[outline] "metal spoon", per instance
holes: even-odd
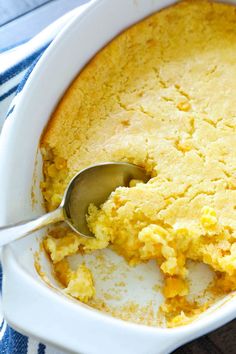
[[[60,206],[55,210],[35,219],[25,221],[8,226],[0,228],[0,246],[2,246],[27,235],[48,225],[56,222],[65,221],[75,232],[84,237],[94,237],[87,225],[86,216],[90,202],[99,207],[118,186],[128,186],[131,179],[141,180],[147,182],[149,178],[144,169],[136,165],[123,162],[109,162],[91,166],[79,172],[69,183]]]

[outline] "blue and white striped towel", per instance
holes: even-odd
[[[24,85],[35,65],[45,50],[61,30],[74,16],[83,11],[86,5],[82,5],[63,16],[46,28],[31,40],[21,45],[5,51],[0,48],[0,132],[4,122],[11,114],[17,104],[17,100]],[[20,334],[8,326],[3,317],[0,300],[0,354],[63,354],[63,352],[38,342],[33,339]],[[0,265],[0,291],[2,286],[2,270]]]

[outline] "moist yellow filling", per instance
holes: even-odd
[[[77,77],[60,102],[41,140],[45,179],[42,186],[47,208],[51,210],[58,206],[68,182],[80,170],[94,163],[109,161],[127,161],[144,167],[152,177],[147,184],[133,180],[129,188],[119,187],[100,208],[90,205],[88,212],[88,224],[97,239],[82,239],[66,227],[56,228],[45,238],[44,245],[53,263],[56,276],[66,288],[66,292],[85,302],[95,294],[91,272],[83,265],[74,273],[65,259],[76,252],[89,252],[110,245],[132,265],[152,259],[156,259],[164,276],[165,282],[163,292],[167,300],[162,308],[171,326],[180,324],[204,310],[204,306],[189,303],[186,299],[189,289],[187,260],[199,261],[209,265],[216,273],[216,289],[226,293],[236,289],[236,70],[236,12],[234,6],[201,0],[181,2],[153,15],[122,33],[96,55]]]

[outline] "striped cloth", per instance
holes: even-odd
[[[11,115],[16,105],[21,91],[25,83],[37,62],[43,54],[45,50],[64,26],[70,20],[79,13],[83,11],[86,5],[82,5],[63,16],[49,26],[36,36],[27,42],[12,48],[8,48],[6,49],[0,48],[0,132],[5,119]],[[0,354],[62,354],[64,353],[47,345],[47,346],[31,338],[25,336],[17,332],[10,327],[3,318],[0,298]],[[2,269],[0,265],[0,290],[2,287]]]

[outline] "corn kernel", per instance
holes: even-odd
[[[51,177],[55,177],[56,176],[58,172],[55,165],[53,164],[49,166],[47,170],[48,170],[48,175]]]
[[[180,296],[184,296],[188,294],[188,287],[185,280],[178,278],[174,277],[170,277],[166,279],[164,289],[163,291],[166,298],[172,298],[178,295]]]
[[[143,183],[143,181],[141,180],[136,179],[132,179],[131,181],[130,179],[129,186],[130,187],[134,187],[139,183]]]
[[[188,112],[189,111],[191,107],[189,102],[187,101],[181,101],[183,102],[179,102],[177,105],[177,108],[182,111]]]
[[[201,221],[202,225],[206,228],[211,228],[215,226],[216,226],[218,220],[217,219],[216,213],[214,209],[208,206],[204,206],[202,209],[201,214],[202,212]]]
[[[56,157],[55,160],[55,165],[58,170],[62,169],[66,167],[66,160],[64,158],[60,157]]]

